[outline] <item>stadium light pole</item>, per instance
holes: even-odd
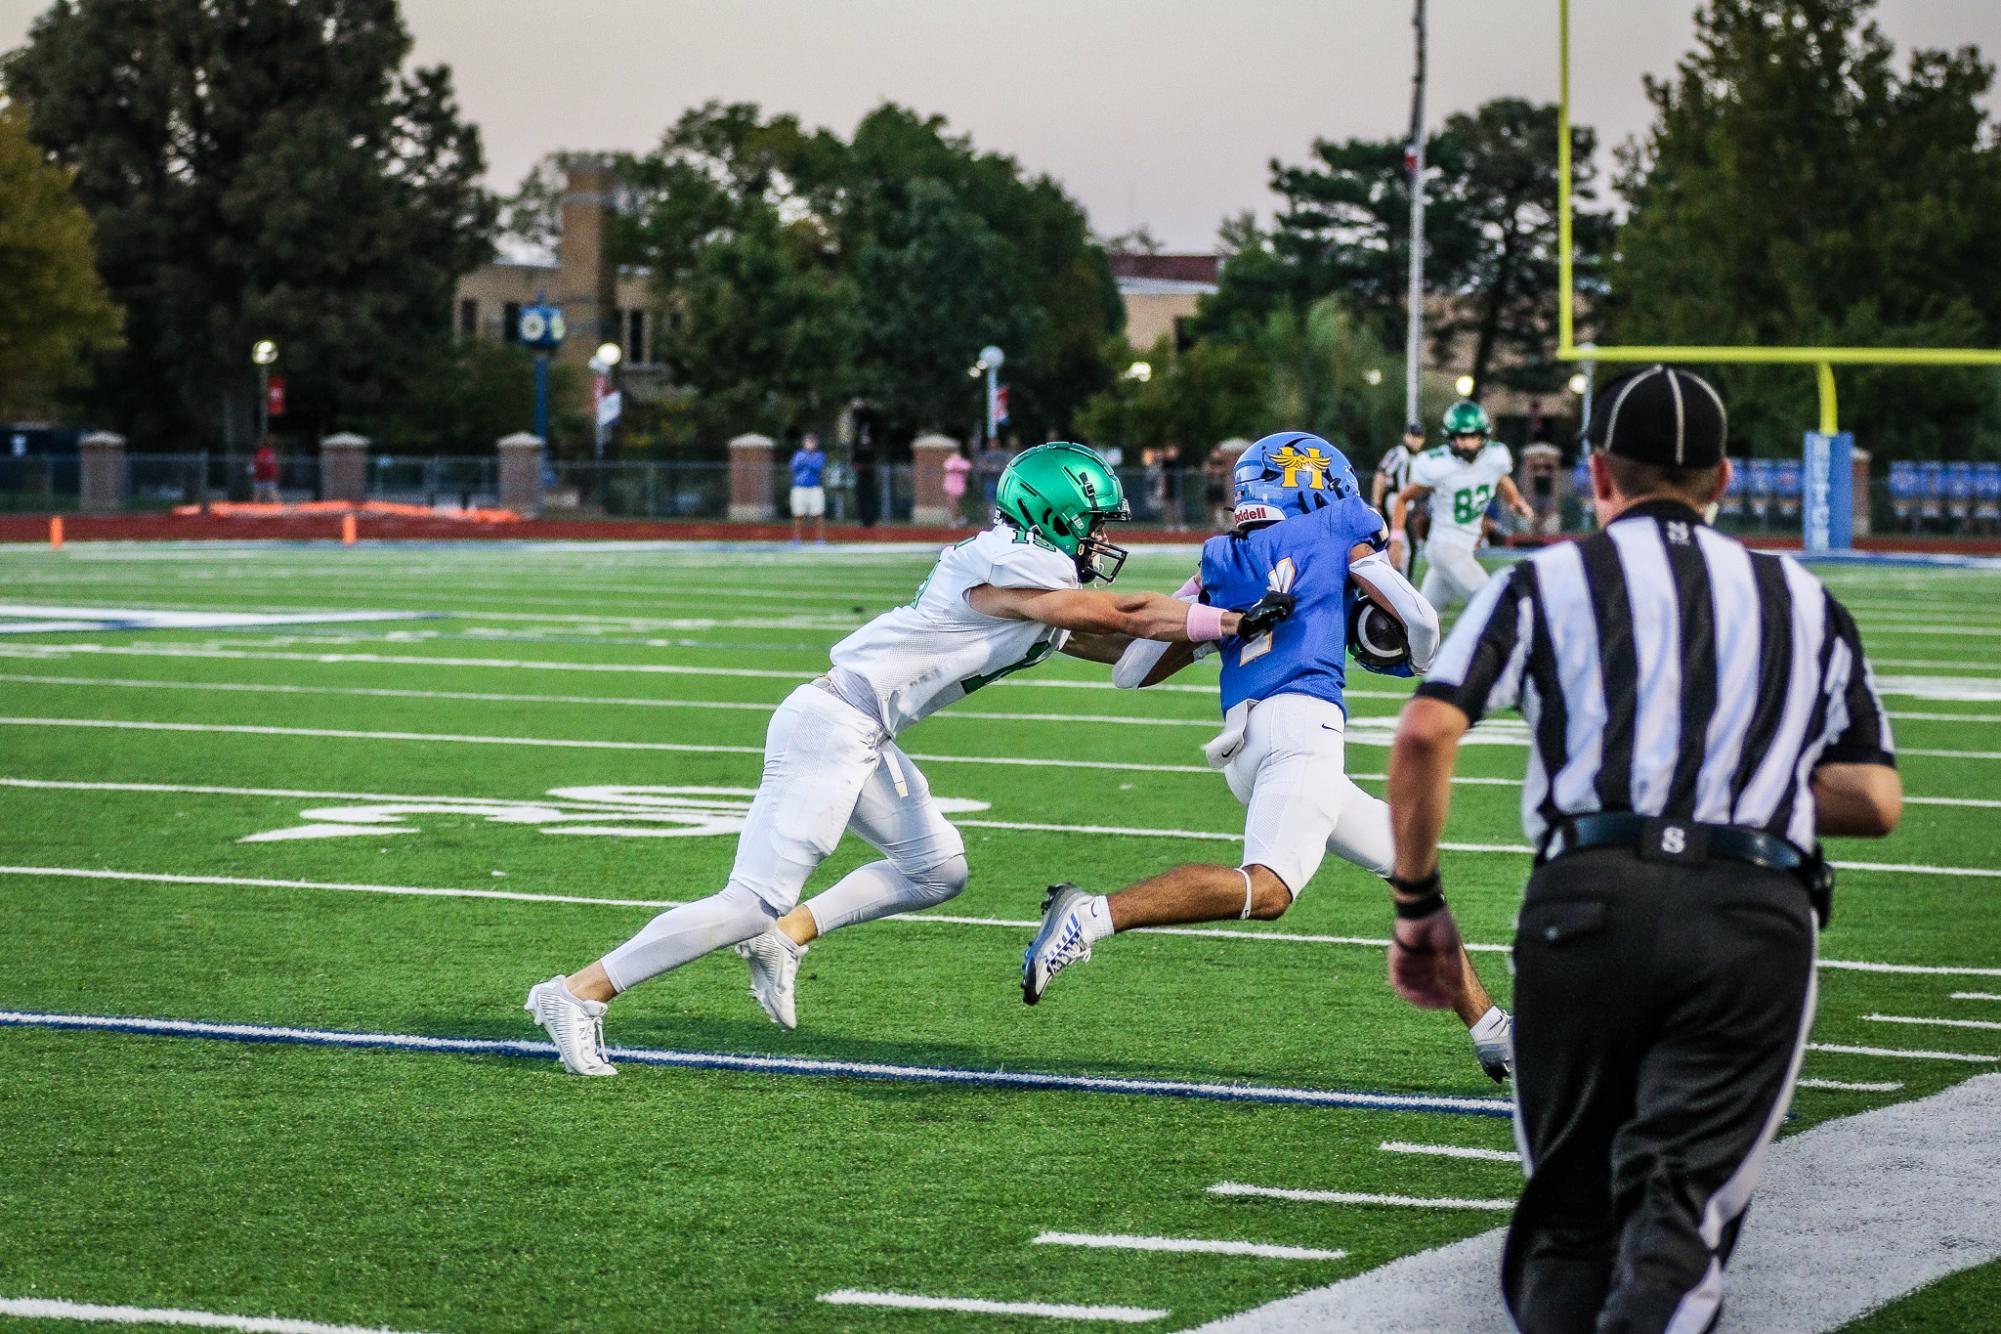
[[[999,423],[997,417],[998,371],[1005,361],[1003,350],[998,345],[990,344],[981,349],[979,363],[985,370],[986,406],[984,417],[986,428],[986,440],[997,439]]]
[[[1415,0],[1414,11],[1415,58],[1410,137],[1405,153],[1411,188],[1407,338],[1406,421],[1420,420],[1421,362],[1425,247],[1424,226],[1425,204],[1425,147],[1426,25],[1425,0]]]
[[[278,358],[279,350],[275,340],[263,339],[254,343],[251,353],[251,359],[258,368],[260,386],[259,395],[259,422],[258,441],[260,445],[268,435],[269,425],[269,381],[270,367]]]

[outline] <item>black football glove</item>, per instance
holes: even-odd
[[[1238,637],[1248,640],[1267,634],[1279,623],[1291,615],[1296,605],[1296,598],[1292,593],[1274,591],[1266,593],[1260,601],[1242,615],[1236,631]]]

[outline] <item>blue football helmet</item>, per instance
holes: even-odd
[[[1265,436],[1245,451],[1234,468],[1234,522],[1238,529],[1273,522],[1327,507],[1343,496],[1360,494],[1358,479],[1347,458],[1325,438],[1299,431],[1286,431]]]

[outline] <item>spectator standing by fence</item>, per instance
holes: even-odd
[[[956,450],[944,460],[943,467],[942,492],[945,499],[950,525],[954,528],[960,527],[964,519],[963,503],[968,487],[968,478],[973,464],[964,454]]]
[[[278,456],[270,438],[261,440],[250,464],[250,472],[253,485],[253,502],[258,503],[279,504],[281,499],[278,484],[280,469]]]
[[[800,446],[790,461],[791,477],[790,506],[792,518],[792,542],[796,544],[803,540],[804,519],[811,518],[815,521],[815,542],[824,544],[826,495],[823,481],[826,459],[816,434],[809,432],[802,437]]]
[[[993,514],[999,480],[1009,461],[1008,452],[998,438],[992,438],[981,450],[974,469],[978,477],[988,518]]]

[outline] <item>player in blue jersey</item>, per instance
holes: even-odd
[[[1237,867],[1188,863],[1109,895],[1091,895],[1069,884],[1051,888],[1040,930],[1023,957],[1023,999],[1035,1005],[1057,972],[1090,958],[1093,944],[1117,932],[1142,927],[1237,919],[1275,920],[1286,912],[1330,852],[1378,876],[1388,877],[1394,860],[1388,807],[1344,775],[1345,659],[1358,628],[1357,659],[1372,669],[1406,677],[1427,668],[1438,643],[1437,615],[1384,554],[1389,536],[1381,516],[1366,502],[1347,459],[1323,438],[1300,432],[1280,432],[1256,442],[1235,467],[1234,531],[1204,544],[1199,571],[1176,596],[1226,606],[1247,606],[1270,594],[1290,594],[1293,611],[1265,635],[1221,641],[1224,730],[1203,750],[1247,808],[1243,860]],[[1455,1008],[1471,1031],[1481,1065],[1496,1081],[1507,1077],[1512,1059],[1512,1025],[1462,958],[1463,991]],[[1156,684],[1195,659],[1189,647],[1134,642],[1120,658],[1113,679],[1125,688]]]

